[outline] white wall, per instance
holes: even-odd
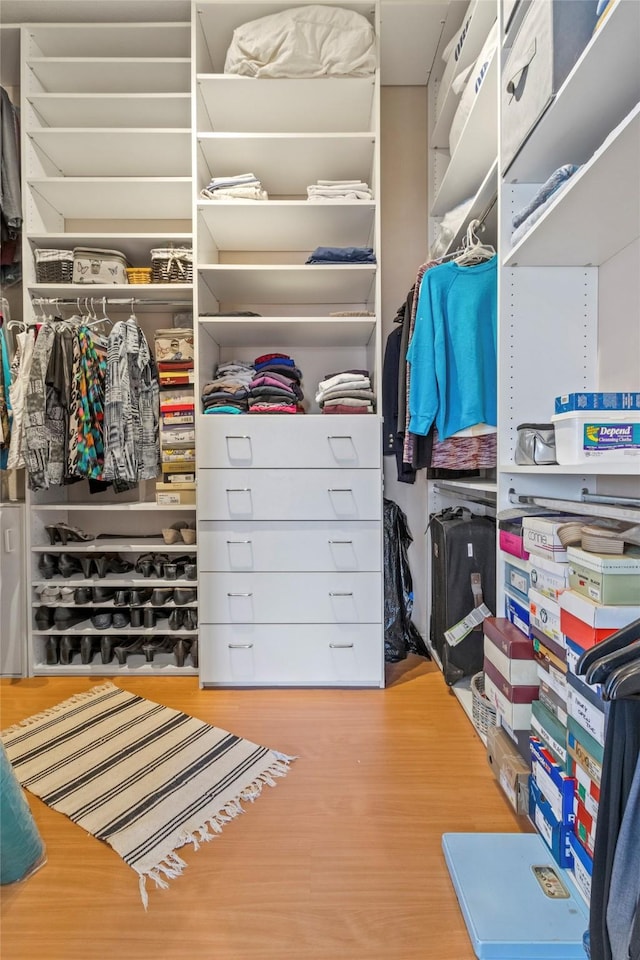
[[[427,88],[423,86],[391,86],[381,88],[381,230],[382,242],[381,259],[383,343],[394,326],[393,321],[398,307],[404,300],[415,279],[418,268],[427,257]],[[413,621],[423,637],[427,632],[425,542],[424,533],[427,515],[427,487],[424,471],[420,471],[413,485],[398,482],[395,457],[384,457],[384,496],[395,501],[406,514],[414,542],[409,551],[415,598]]]

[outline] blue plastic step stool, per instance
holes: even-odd
[[[450,833],[443,836],[442,844],[446,861],[476,956],[482,960],[586,960],[582,937],[588,927],[588,909],[574,888],[566,871],[557,866],[546,846],[537,834],[484,834]],[[569,897],[551,897],[536,877],[533,866],[551,868]]]

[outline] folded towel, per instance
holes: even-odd
[[[561,187],[580,167],[573,164],[567,164],[555,170],[539,189],[529,203],[514,215],[512,219],[513,228],[516,229],[541,205]]]
[[[569,180],[564,180],[548,198],[543,203],[536,207],[533,211],[519,226],[512,234],[511,239],[512,246],[515,246],[528,232],[534,225],[555,202],[558,196],[569,184]]]

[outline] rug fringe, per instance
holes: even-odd
[[[274,751],[270,751],[275,758],[274,762],[260,774],[234,798],[189,833],[180,837],[175,848],[152,867],[143,873],[139,872],[139,888],[144,910],[148,909],[149,899],[146,887],[147,879],[153,880],[157,888],[165,889],[169,887],[167,880],[172,880],[181,876],[188,865],[177,853],[177,849],[187,844],[191,844],[194,850],[198,850],[201,842],[209,842],[222,832],[223,826],[245,812],[240,801],[254,802],[260,795],[265,784],[272,787],[276,786],[276,779],[288,775],[290,762],[298,758]]]
[[[9,727],[4,730],[0,731],[0,738],[4,739],[6,737],[19,732],[42,721],[53,717],[78,704],[94,698],[103,693],[112,690],[121,690],[114,684],[108,681],[95,686],[83,693],[76,694],[66,700],[59,703],[52,707],[31,716]]]

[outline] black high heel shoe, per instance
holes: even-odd
[[[118,574],[122,574],[130,571],[134,568],[132,563],[121,559],[120,555],[105,555],[94,557],[94,563],[99,577],[104,578],[108,572],[112,572]]]
[[[80,638],[68,635],[63,635],[60,640],[60,663],[64,665],[70,665],[72,662],[74,653],[80,648]]]
[[[139,636],[113,647],[113,650],[116,656],[119,665],[126,665],[127,658],[129,654],[143,653],[143,638]]]
[[[113,659],[113,649],[119,638],[109,635],[104,635],[99,638],[99,644],[102,664],[105,665],[111,663]]]
[[[61,553],[58,558],[58,569],[60,573],[64,578],[68,578],[81,569],[84,570],[84,566],[81,561],[82,558],[78,558],[70,554],[65,553]]]
[[[42,553],[39,558],[38,565],[40,571],[45,579],[51,579],[58,571],[58,558],[56,555],[47,553]]]
[[[176,638],[169,636],[163,636],[144,643],[143,648],[147,662],[153,662],[155,653],[169,652],[172,653],[176,642]]]
[[[82,636],[80,642],[81,663],[84,665],[88,665],[92,662],[96,646],[93,645],[97,639],[96,637],[90,635],[88,636]]]
[[[45,659],[46,665],[54,665],[58,664],[59,638],[55,636],[51,636],[46,639],[44,648],[45,652]]]
[[[191,644],[190,653],[192,664],[194,668],[198,668],[198,637],[192,639]]]
[[[177,640],[174,647],[174,654],[177,667],[184,667],[186,656],[191,647],[191,642],[187,639],[181,639]]]
[[[65,545],[68,541],[77,542],[85,542],[95,540],[95,535],[85,533],[77,527],[64,522],[55,524],[46,525],[45,529],[49,536],[51,545],[55,545],[58,541]]]

